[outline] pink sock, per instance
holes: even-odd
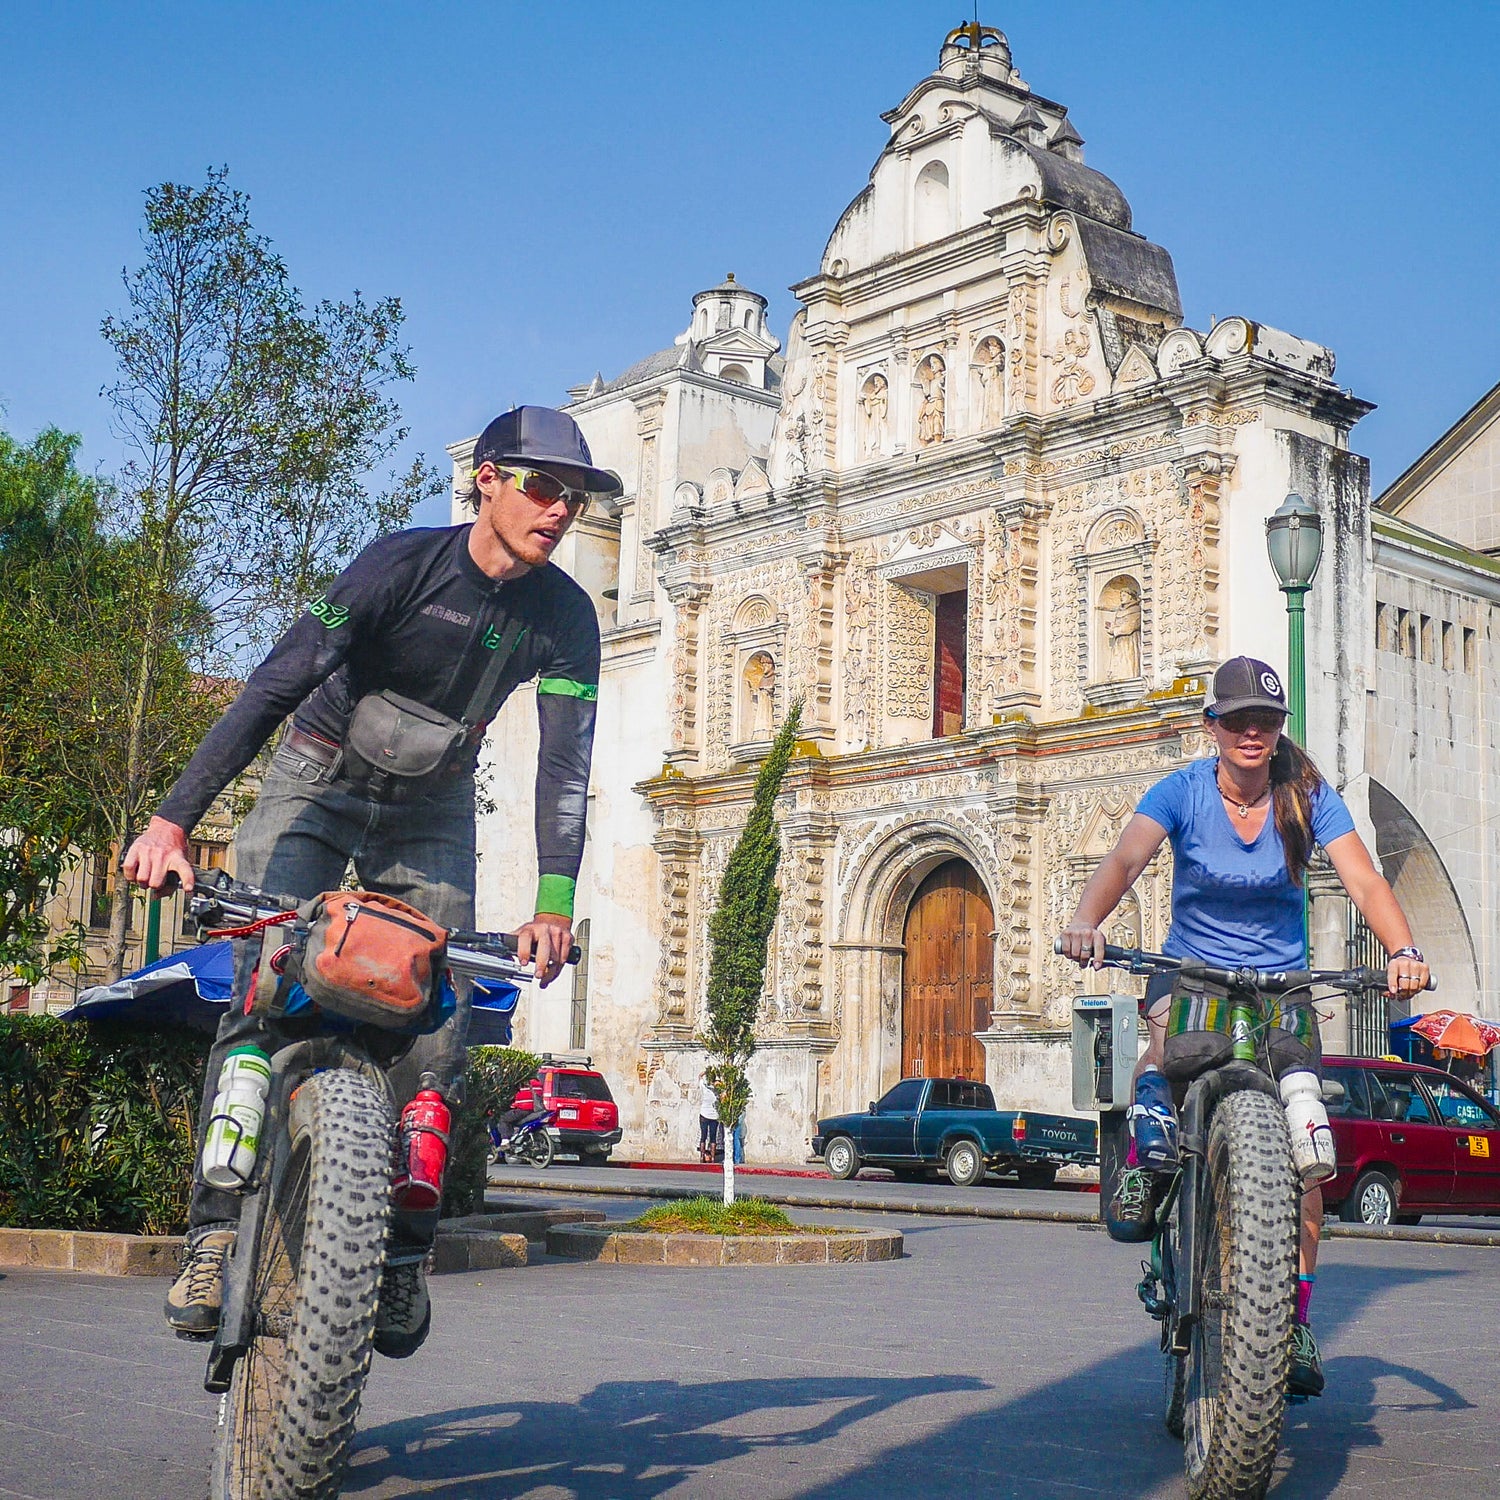
[[[1133,1136],[1132,1136],[1125,1163],[1127,1167],[1135,1167],[1139,1165],[1136,1144]]]
[[[1315,1280],[1315,1275],[1299,1275],[1297,1291],[1296,1321],[1300,1324],[1308,1324],[1308,1310]]]

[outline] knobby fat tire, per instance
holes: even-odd
[[[294,1094],[289,1113],[289,1166],[265,1226],[253,1279],[258,1324],[251,1347],[238,1363],[224,1402],[214,1458],[212,1500],[324,1500],[339,1493],[371,1358],[388,1217],[393,1121],[386,1098],[373,1082],[349,1070],[333,1070],[309,1077]]]
[[[1264,1495],[1271,1479],[1283,1419],[1296,1288],[1299,1198],[1283,1107],[1257,1090],[1228,1094],[1215,1111],[1207,1150],[1199,1267],[1201,1317],[1188,1358],[1185,1452],[1188,1487],[1192,1500],[1251,1500]]]

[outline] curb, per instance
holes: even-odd
[[[56,1270],[110,1276],[173,1277],[178,1272],[183,1236],[142,1236],[120,1233],[0,1228],[0,1269]],[[433,1275],[524,1266],[528,1263],[527,1241],[543,1242],[552,1226],[601,1222],[605,1216],[600,1210],[563,1208],[496,1212],[443,1221],[428,1264]]]
[[[555,1256],[615,1264],[651,1264],[683,1267],[743,1265],[827,1265],[897,1260],[905,1253],[901,1232],[881,1230],[850,1230],[831,1235],[721,1235],[685,1233],[665,1234],[586,1227],[560,1227],[547,1234],[547,1252]]]
[[[766,1201],[792,1207],[829,1209],[850,1212],[899,1213],[938,1216],[1059,1223],[1098,1224],[1097,1214],[1083,1209],[1057,1210],[927,1202],[882,1198],[845,1199],[814,1195],[794,1195],[769,1191],[755,1194]],[[581,1184],[516,1183],[508,1181],[494,1186],[510,1191],[551,1194],[582,1194],[630,1198],[686,1199],[701,1196],[699,1188],[667,1185]]]
[[[177,1273],[183,1240],[182,1236],[142,1236],[118,1233],[0,1228],[0,1268],[62,1270],[99,1275],[126,1276],[173,1276]]]
[[[943,1203],[886,1197],[851,1200],[823,1196],[757,1191],[756,1196],[787,1207],[817,1208],[853,1212],[892,1213],[1005,1221],[1073,1224],[1081,1228],[1102,1230],[1104,1226],[1094,1208],[1098,1198],[1070,1210]],[[1446,1227],[1350,1225],[1331,1219],[1323,1225],[1322,1238],[1385,1240],[1477,1247],[1500,1247],[1500,1223],[1495,1230]],[[684,1199],[701,1195],[696,1188],[666,1185],[580,1184],[515,1183],[508,1181],[490,1188],[524,1193],[575,1194],[635,1198]]]

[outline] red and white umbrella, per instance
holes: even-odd
[[[1500,1026],[1466,1014],[1445,1009],[1426,1014],[1412,1023],[1411,1029],[1426,1038],[1435,1048],[1482,1058],[1500,1044]]]

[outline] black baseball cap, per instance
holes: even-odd
[[[1217,717],[1245,709],[1257,709],[1289,713],[1284,687],[1279,675],[1268,663],[1240,655],[1227,661],[1217,669],[1213,681],[1213,699],[1206,711]]]
[[[562,411],[538,406],[518,406],[494,419],[483,431],[475,445],[471,463],[474,470],[487,461],[500,466],[508,462],[571,471],[558,477],[580,489],[603,495],[618,495],[624,488],[617,474],[594,466],[587,442],[576,422]]]

